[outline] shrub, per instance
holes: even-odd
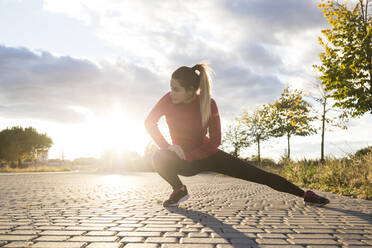
[[[354,155],[356,157],[361,157],[367,155],[367,154],[372,152],[372,148],[371,146],[367,146],[369,147],[363,148],[357,151]]]

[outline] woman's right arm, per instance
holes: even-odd
[[[170,145],[161,133],[159,129],[157,124],[159,120],[165,113],[167,107],[169,103],[169,96],[169,92],[163,96],[152,109],[146,119],[144,123],[146,129],[154,141],[159,147],[160,148],[167,149]]]

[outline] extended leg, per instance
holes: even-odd
[[[304,197],[304,191],[300,188],[279,175],[267,172],[256,167],[250,164],[223,151],[219,151],[211,157],[208,161],[208,168],[213,171],[237,178],[249,181],[266,185],[278,191],[289,193],[300,197]]]

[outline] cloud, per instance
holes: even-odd
[[[89,60],[74,58],[67,56],[58,57],[44,51],[34,52],[24,48],[16,48],[0,46],[0,112],[3,117],[16,118],[23,118],[46,119],[58,122],[75,123],[84,120],[83,114],[75,111],[74,107],[86,108],[98,114],[102,114],[112,105],[118,103],[124,105],[129,108],[128,104],[136,103],[128,110],[134,112],[139,110],[147,102],[146,95],[156,92],[160,83],[158,76],[148,70],[123,61],[116,65],[107,63],[95,64]]]
[[[306,29],[318,27],[322,23],[314,2],[287,0],[283,3],[275,1],[205,1],[198,3],[190,1],[181,2],[169,1],[117,1],[113,0],[88,2],[84,0],[65,1],[62,7],[57,0],[45,0],[43,9],[53,13],[61,13],[81,21],[86,25],[98,24],[97,36],[119,48],[117,58],[112,58],[112,62],[98,62],[67,56],[57,56],[45,51],[33,51],[23,48],[0,47],[2,59],[8,61],[7,65],[0,65],[0,69],[4,72],[0,76],[2,91],[0,98],[3,103],[2,113],[8,116],[15,115],[20,116],[26,112],[35,117],[60,120],[61,115],[72,122],[82,121],[82,114],[74,111],[74,105],[86,108],[98,113],[103,113],[110,104],[117,102],[137,113],[144,113],[137,118],[143,118],[159,97],[169,89],[169,77],[174,69],[183,65],[191,66],[201,60],[208,59],[216,72],[214,87],[215,99],[220,105],[220,111],[228,118],[239,112],[241,107],[253,108],[260,104],[270,102],[279,95],[286,82],[282,76],[301,75],[302,67],[291,67],[300,55],[293,55],[292,45],[296,43],[296,37]],[[51,104],[59,111],[52,113],[46,108],[41,107],[46,103]],[[42,112],[38,114],[29,111],[26,106],[31,104]],[[292,37],[291,42],[285,43],[287,37]],[[312,48],[308,46],[309,55]]]
[[[283,0],[282,1],[264,0],[254,0],[250,1],[240,0],[226,0],[224,6],[229,10],[245,19],[250,25],[254,26],[256,30],[258,30],[269,33],[275,33],[285,31],[296,32],[316,27],[320,27],[323,23],[322,18],[322,12],[317,7],[316,1]]]

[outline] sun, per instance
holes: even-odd
[[[80,124],[77,130],[76,130],[74,139],[76,144],[74,145],[76,154],[91,154],[96,157],[98,157],[107,149],[118,152],[127,151],[134,151],[142,155],[145,147],[149,141],[149,138],[143,124],[138,120],[129,115],[118,105],[111,108],[103,114],[99,115],[85,109],[74,109],[85,115],[85,122]]]

